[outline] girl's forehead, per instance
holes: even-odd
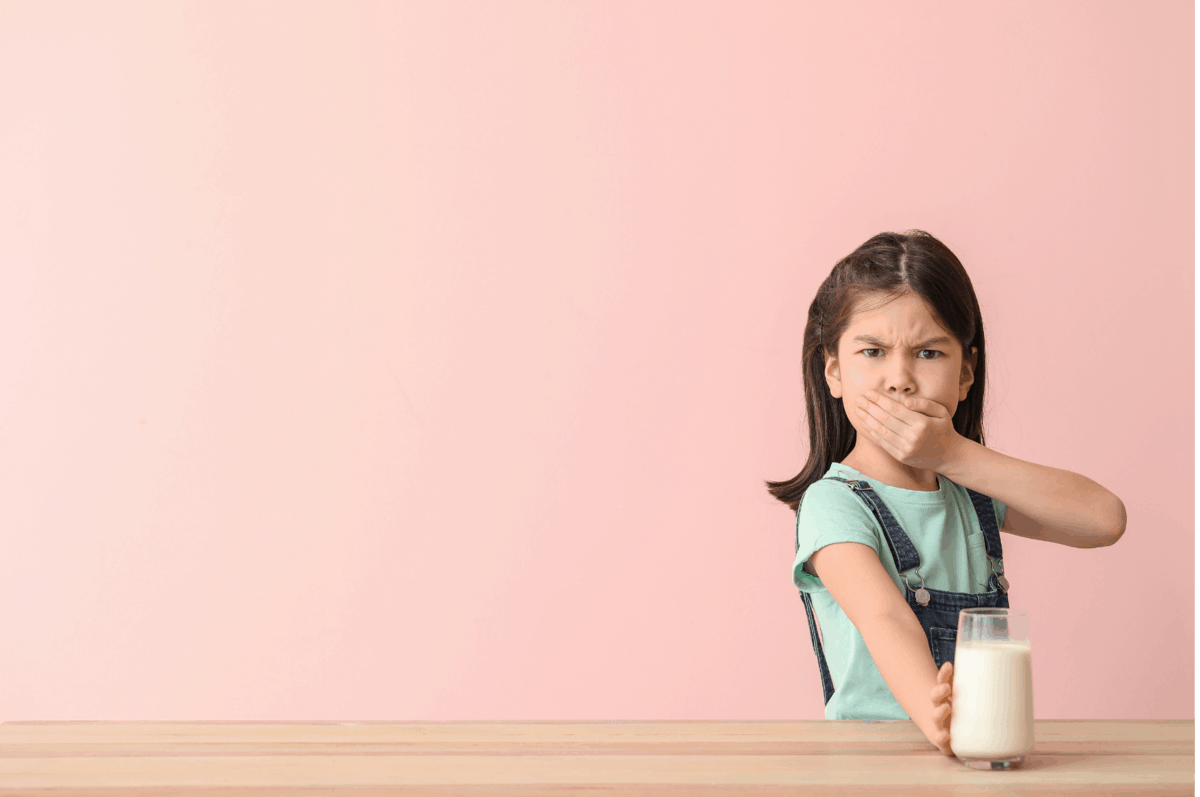
[[[865,299],[856,306],[849,320],[848,329],[854,329],[871,327],[888,328],[895,326],[902,328],[913,328],[916,333],[933,330],[944,331],[927,304],[917,297],[904,296],[888,301]]]

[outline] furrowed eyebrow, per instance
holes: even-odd
[[[860,342],[885,348],[889,347],[888,343],[874,336],[868,335],[861,335],[854,337],[852,342]],[[933,338],[914,345],[914,348],[919,348],[931,345],[940,344],[948,344],[952,343],[951,339],[944,336]]]

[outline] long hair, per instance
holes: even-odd
[[[970,362],[971,347],[978,349],[973,382],[965,399],[957,405],[953,420],[954,429],[965,438],[984,445],[983,412],[986,377],[986,350],[982,314],[969,277],[957,257],[938,238],[918,229],[901,233],[881,232],[836,263],[810,305],[803,341],[802,368],[809,437],[809,456],[800,473],[788,481],[765,481],[769,492],[796,512],[800,499],[811,484],[822,478],[834,462],[844,460],[854,448],[857,434],[840,400],[831,395],[824,374],[827,354],[836,357],[841,336],[859,310],[859,300],[878,298],[880,305],[906,294],[915,294],[925,300],[936,320],[956,338],[963,350],[964,367]]]

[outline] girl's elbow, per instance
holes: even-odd
[[[1115,512],[1115,523],[1112,529],[1108,535],[1106,545],[1110,546],[1114,544],[1123,536],[1126,526],[1127,516],[1125,507],[1122,501],[1118,497],[1117,502],[1117,508]]]
[[[1117,507],[1110,515],[1112,521],[1105,532],[1100,537],[1091,547],[1107,547],[1111,545],[1116,545],[1124,533],[1124,527],[1126,527],[1126,511],[1124,511],[1124,503],[1117,497]]]

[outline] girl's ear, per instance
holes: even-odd
[[[825,367],[825,377],[831,393],[834,398],[841,398],[840,369],[836,356],[826,354]]]
[[[974,373],[977,362],[977,347],[972,347],[972,352],[969,361],[964,359],[960,381],[960,402],[965,399],[970,387],[974,381]]]

